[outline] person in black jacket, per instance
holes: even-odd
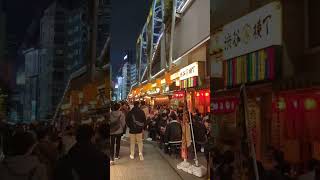
[[[177,119],[178,119],[176,112],[174,112],[172,111],[169,116],[170,121],[168,125],[166,127],[164,137],[164,142],[166,146],[166,151],[170,152],[169,149],[175,149],[176,145],[180,145],[181,144],[182,136],[182,129],[181,125],[178,121]]]
[[[165,132],[164,139],[165,143],[172,143],[181,142],[182,136],[182,130],[181,125],[177,120],[177,116],[175,112],[171,112],[170,115],[170,122],[167,126]]]
[[[206,144],[207,140],[207,130],[205,126],[202,122],[201,116],[197,115],[193,117],[193,123],[194,135],[196,146],[197,151],[199,151],[204,144]]]
[[[134,159],[135,148],[135,144],[136,142],[138,143],[139,153],[140,160],[144,160],[143,153],[143,129],[145,128],[146,124],[146,117],[144,111],[140,109],[139,104],[140,103],[136,101],[134,102],[134,106],[132,109],[127,115],[126,120],[128,128],[129,126],[130,142],[130,158],[133,159]]]

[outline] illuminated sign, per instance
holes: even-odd
[[[152,85],[153,88],[157,86],[157,83],[155,83],[153,84]]]
[[[192,77],[198,76],[198,62],[195,62],[183,68],[179,71],[180,79],[180,80],[184,80]]]
[[[215,32],[211,39],[210,53],[218,59],[223,60],[227,60],[253,52],[262,49],[275,45],[282,45],[282,8],[280,2],[273,2],[245,16],[222,27],[219,31]]]
[[[166,82],[165,78],[164,80],[163,78],[161,81],[161,84],[165,84]]]
[[[178,71],[177,73],[175,73],[170,76],[170,80],[174,80],[180,77],[178,76],[180,75]]]

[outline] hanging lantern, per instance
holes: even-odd
[[[286,108],[286,104],[284,98],[279,98],[278,105],[278,109],[281,110],[285,110]]]
[[[317,103],[314,99],[310,98],[307,98],[304,102],[305,109],[308,110],[312,110],[316,109],[317,105]]]

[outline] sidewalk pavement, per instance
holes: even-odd
[[[179,175],[183,180],[205,180],[208,178],[205,176],[201,178],[195,176],[181,170],[177,169],[177,164],[181,163],[183,161],[179,156],[177,159],[175,155],[171,155],[166,154],[159,148],[157,143],[152,141],[148,143],[151,143],[154,147],[161,155]],[[205,153],[198,153],[198,160],[200,165],[207,166],[206,160],[204,154]],[[194,164],[194,162],[189,161],[189,163]]]
[[[126,138],[122,142],[120,152],[120,160],[115,161],[115,165],[110,166],[110,174],[111,180],[183,180],[179,175],[168,163],[151,144],[147,143],[144,144],[144,161],[140,161],[138,155],[138,149],[136,145],[136,150],[135,159],[131,160],[129,157],[129,143]]]

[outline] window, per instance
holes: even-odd
[[[319,8],[320,10],[320,1],[318,0],[308,0],[307,3],[306,19],[307,23],[307,34],[307,48],[311,48],[320,47],[320,26],[319,22],[320,14]]]

